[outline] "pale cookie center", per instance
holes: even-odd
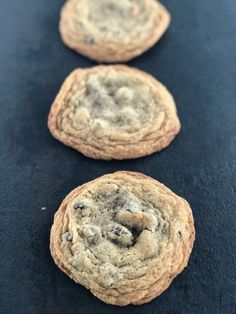
[[[99,75],[90,75],[87,80],[84,95],[78,95],[75,93],[70,101],[71,105],[74,109],[70,114],[70,118],[73,122],[73,126],[77,129],[83,124],[89,123],[94,128],[100,128],[109,130],[122,131],[129,133],[132,133],[144,128],[146,126],[151,124],[153,119],[158,112],[159,109],[155,102],[153,91],[149,86],[141,81],[136,80],[132,80],[129,76],[125,76],[120,73],[112,72]]]
[[[118,36],[128,32],[129,34],[136,28],[137,24],[142,25],[145,21],[146,15],[145,4],[145,0],[138,0],[134,1],[130,0],[86,0],[89,10],[89,14],[88,18],[91,24],[92,24],[101,31],[105,33],[112,34]]]
[[[123,188],[111,184],[107,184],[105,189],[101,188],[91,199],[84,198],[80,198],[73,201],[72,210],[78,224],[77,229],[80,237],[84,239],[88,246],[101,244],[101,242],[108,242],[123,249],[134,246],[147,238],[148,241],[156,232],[161,232],[161,230],[164,226],[164,222],[156,210],[150,207],[148,204],[144,205],[138,198],[122,189]],[[71,234],[66,233],[66,237],[71,240]]]

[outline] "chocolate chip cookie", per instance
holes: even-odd
[[[57,266],[76,282],[86,287],[97,297],[106,303],[123,306],[130,304],[140,304],[148,302],[166,290],[172,281],[187,265],[192,250],[195,237],[194,222],[191,209],[187,201],[175,194],[161,183],[140,173],[120,171],[112,174],[102,176],[75,189],[65,198],[55,216],[51,231],[50,246],[52,256]]]
[[[94,60],[112,63],[113,62],[122,62],[127,61],[145,52],[159,40],[169,26],[170,20],[170,14],[164,6],[155,0],[97,0],[68,0],[61,11],[60,32],[63,40],[66,45],[80,53]]]
[[[121,65],[112,66],[99,66],[87,69],[77,69],[67,78],[53,104],[49,115],[48,126],[53,136],[65,144],[74,148],[91,158],[100,159],[127,159],[140,157],[151,154],[168,146],[178,133],[180,129],[180,123],[178,118],[174,101],[172,96],[164,86],[150,75],[139,70]]]

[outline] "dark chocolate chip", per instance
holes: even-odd
[[[130,207],[126,206],[124,209],[125,211],[132,212],[132,209]]]
[[[78,203],[74,204],[74,206],[73,206],[75,210],[80,209],[84,209],[85,207],[86,206],[82,203],[80,202],[76,202]]]
[[[122,197],[118,196],[116,199],[116,204],[119,208],[120,209],[124,207],[125,203],[124,199]]]
[[[178,235],[181,239],[182,237],[182,235],[181,231],[178,231]]]
[[[136,240],[139,236],[141,232],[135,228],[133,228],[130,230],[132,234],[134,239]]]
[[[97,243],[98,239],[98,237],[96,236],[92,236],[94,237],[89,237],[87,240],[90,245],[95,245]]]
[[[69,231],[68,231],[64,234],[64,239],[65,237],[66,241],[71,242],[73,237],[72,238],[72,233]]]
[[[156,230],[159,229],[159,228],[161,224],[160,220],[157,221]]]
[[[116,227],[113,231],[114,234],[119,237],[121,235],[122,231],[123,230],[119,227]]]

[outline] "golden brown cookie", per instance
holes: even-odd
[[[140,173],[120,171],[112,174],[102,176],[75,189],[65,198],[55,216],[51,231],[50,246],[52,256],[57,266],[76,282],[86,287],[97,297],[106,303],[123,306],[130,304],[142,304],[150,301],[167,289],[172,281],[187,265],[192,250],[195,237],[194,222],[191,209],[187,201],[175,194],[169,189],[157,181]]]
[[[64,83],[51,108],[48,121],[49,128],[53,136],[65,144],[74,148],[91,158],[100,159],[127,159],[140,157],[151,154],[168,146],[178,133],[180,129],[180,123],[177,115],[174,101],[172,96],[164,86],[150,75],[136,69],[121,65],[112,66],[99,66],[87,69],[78,69],[71,73]]]
[[[170,21],[170,14],[164,6],[155,0],[82,0],[68,0],[65,4],[61,12],[60,31],[64,43],[81,54],[98,61],[109,62],[122,62],[127,61],[145,52],[157,42],[168,28]]]

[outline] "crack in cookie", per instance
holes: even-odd
[[[80,53],[98,61],[109,62],[122,62],[127,61],[143,53],[155,44],[162,36],[168,28],[170,21],[170,15],[164,6],[155,0],[138,0],[134,1],[130,0],[68,0],[63,7],[61,12],[60,29],[61,35],[63,40],[66,45]]]
[[[73,147],[89,157],[103,159],[121,159],[141,157],[160,150],[169,145],[180,129],[180,123],[178,119],[174,102],[172,97],[165,87],[151,76],[141,71],[125,66],[99,66],[89,69],[79,69],[75,71],[67,78],[52,107],[49,117],[49,128],[54,136],[66,144]]]
[[[186,201],[176,195],[157,181],[138,173],[126,172],[117,172],[110,175],[106,175],[75,189],[64,200],[55,216],[54,223],[52,227],[50,246],[52,255],[57,265],[74,280],[89,289],[95,296],[108,303],[119,305],[136,304],[148,302],[161,293],[167,288],[175,276],[181,272],[187,264],[194,243],[194,224],[191,209]]]

